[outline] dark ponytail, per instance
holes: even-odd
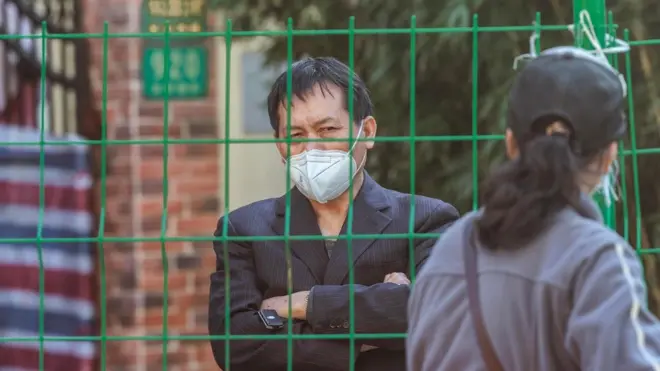
[[[580,190],[577,177],[579,173],[578,160],[571,149],[568,133],[547,135],[543,133],[539,133],[528,140],[521,143],[520,154],[517,158],[505,164],[493,173],[485,183],[482,202],[484,207],[483,214],[476,223],[481,242],[489,249],[516,249],[536,236],[546,227],[548,219],[567,206],[580,207]]]

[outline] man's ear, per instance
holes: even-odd
[[[362,129],[364,138],[375,138],[377,131],[377,124],[375,119],[373,116],[369,116],[362,120]],[[375,142],[373,141],[364,141],[365,145],[367,149],[373,149]]]

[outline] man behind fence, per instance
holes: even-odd
[[[263,200],[238,209],[219,220],[215,236],[223,236],[223,225],[227,222],[227,237],[283,236],[290,217],[290,235],[324,236],[325,240],[290,240],[293,296],[287,297],[287,254],[284,240],[214,242],[214,249],[217,256],[217,267],[211,278],[209,330],[212,335],[223,335],[227,324],[232,335],[288,334],[287,318],[293,318],[293,334],[311,335],[346,334],[346,339],[297,339],[293,341],[292,357],[293,369],[299,371],[349,370],[350,363],[355,363],[355,370],[405,370],[404,338],[355,339],[354,358],[350,357],[349,289],[354,289],[354,332],[360,334],[383,333],[405,333],[407,326],[407,309],[410,259],[418,270],[429,254],[435,238],[417,238],[413,240],[414,255],[410,254],[409,239],[352,238],[352,255],[349,259],[347,241],[335,236],[347,234],[347,216],[349,202],[353,201],[352,235],[378,235],[414,233],[439,233],[459,216],[454,207],[442,201],[416,195],[414,211],[411,207],[411,196],[383,188],[364,171],[367,153],[375,143],[363,140],[375,137],[377,128],[368,91],[360,78],[333,57],[300,60],[291,67],[292,91],[290,136],[295,139],[344,139],[335,141],[291,142],[289,157],[286,143],[276,144],[283,163],[290,167],[291,180],[296,187],[290,190],[290,207],[287,212],[286,197]],[[287,370],[287,340],[231,340],[228,353],[224,341],[211,341],[216,362],[223,368],[228,358],[232,370]],[[277,138],[287,137],[287,72],[275,81],[268,99],[268,114]],[[349,79],[353,80],[353,114],[350,118],[347,106]],[[354,286],[349,283],[349,260],[354,268]],[[354,138],[364,138],[358,142],[348,143],[350,129]],[[409,231],[410,215],[414,212],[414,231]],[[352,181],[354,200],[349,200],[349,185]],[[227,294],[230,299],[229,307],[224,306]],[[229,310],[229,324],[224,315]]]

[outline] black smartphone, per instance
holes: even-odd
[[[281,318],[280,318],[275,310],[266,309],[264,310],[259,310],[258,314],[262,322],[266,328],[270,330],[283,328],[284,324]]]

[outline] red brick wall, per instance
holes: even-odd
[[[107,334],[117,336],[160,335],[162,326],[163,286],[163,267],[161,263],[160,242],[104,243],[107,274]],[[160,236],[163,190],[163,145],[108,145],[106,236],[123,237]],[[178,145],[169,145],[168,185],[169,189],[168,236],[211,235],[221,208],[219,196],[220,148],[216,145]],[[140,95],[140,41],[136,39],[114,39],[109,40],[107,107],[108,139],[121,140],[161,139],[163,135],[163,103],[144,101]],[[184,335],[203,335],[207,333],[208,277],[214,266],[211,242],[167,242],[166,247],[169,263],[169,333]],[[211,70],[211,93],[209,99],[192,102],[171,102],[169,132],[170,138],[217,138],[219,128],[216,117],[216,102],[213,75]],[[105,21],[109,22],[110,32],[138,32],[140,0],[85,0],[85,14],[86,32],[101,33]],[[157,341],[107,341],[107,370],[161,370],[162,344]],[[170,341],[168,356],[168,370],[216,370],[207,341]],[[100,108],[103,54],[102,39],[91,40],[92,77],[97,102]],[[211,69],[216,64],[210,60]]]

